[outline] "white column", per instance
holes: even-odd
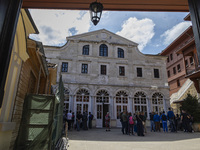
[[[109,108],[109,112],[112,120],[114,118],[113,114],[114,114],[113,108],[114,108],[113,104],[115,103],[113,103],[114,101],[112,96],[108,97],[110,98],[109,105],[110,103]]]
[[[93,107],[95,107],[94,102],[94,96],[90,96],[90,112],[94,115],[95,108]]]
[[[74,111],[73,102],[73,95],[69,95],[69,110],[72,110],[72,113]]]
[[[167,112],[166,99],[164,99],[163,105],[165,113]]]
[[[149,114],[151,111],[151,107],[149,98],[147,98],[147,119],[151,118],[150,117]]]
[[[133,113],[133,98],[132,97],[128,97],[128,107],[129,105],[128,111],[132,113]]]
[[[132,107],[133,115],[135,112],[134,101],[134,97],[132,97]]]

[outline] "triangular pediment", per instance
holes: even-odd
[[[133,46],[138,46],[138,44],[123,37],[113,33],[107,30],[103,29],[99,30],[90,32],[77,35],[71,36],[66,38],[68,42],[69,41],[72,40],[77,41],[94,42],[106,42],[112,44],[123,44]]]

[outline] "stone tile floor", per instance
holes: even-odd
[[[69,150],[200,150],[200,134],[199,132],[191,133],[185,133],[181,131],[177,133],[173,133],[169,132],[170,133],[158,132],[148,132],[144,137],[140,137],[136,135],[134,136],[124,135],[122,134],[120,129],[119,128],[115,128],[110,131],[111,132],[106,132],[105,129],[93,129],[86,131],[81,130],[79,132],[75,130],[71,131],[70,130],[68,134],[69,142]]]

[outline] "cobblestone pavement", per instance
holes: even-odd
[[[134,135],[128,136],[130,135],[124,135],[120,132],[121,130],[117,128],[113,129],[112,128],[110,132],[106,132],[105,129],[93,129],[86,131],[81,130],[79,132],[75,130],[71,131],[70,130],[68,134],[69,142],[69,150],[200,150],[200,133],[194,132],[196,133],[186,133],[179,131],[181,132],[176,133],[152,132],[148,132],[144,137],[140,137],[136,135],[132,136]]]

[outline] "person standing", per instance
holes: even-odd
[[[129,120],[128,125],[129,123],[128,128],[128,132],[130,136],[131,132],[133,136],[134,134],[133,130],[134,126],[134,122],[133,117],[131,113],[129,113]]]
[[[155,123],[155,131],[159,131],[160,133],[160,117],[157,112],[156,112],[153,118],[153,119]]]
[[[175,120],[175,117],[174,112],[170,109],[172,108],[168,108],[167,116],[169,120],[170,124],[171,132],[175,132],[176,130],[174,118]]]
[[[71,124],[71,128],[74,129],[74,125],[75,117],[74,112],[72,112],[72,119]]]
[[[167,115],[165,115],[165,111],[163,111],[163,113],[160,118],[162,120],[163,130],[164,132],[168,132],[167,121]]]
[[[68,130],[71,130],[71,125],[72,119],[72,115],[71,111],[72,113],[71,109],[67,114],[67,118],[68,126]]]
[[[155,133],[155,129],[154,116],[154,112],[153,112],[151,113],[150,114],[150,128],[151,128],[150,130],[152,133],[152,129]]]
[[[182,109],[181,119],[184,130],[184,132],[188,132],[189,130],[189,118],[187,113],[183,110]]]
[[[143,117],[141,112],[136,115],[137,123],[137,135],[140,136],[144,136],[144,130],[142,117]]]
[[[89,112],[89,118],[88,116],[89,120],[88,123],[89,129],[92,129],[92,125],[93,115],[92,116],[91,112]]]
[[[105,121],[106,131],[110,131],[110,116],[108,111],[105,117]]]
[[[80,131],[80,126],[82,117],[80,112],[79,111],[76,117],[76,125],[77,131]]]
[[[83,122],[83,130],[88,130],[87,124],[88,118],[87,112],[84,112],[83,115],[83,120],[82,118]]]
[[[141,111],[141,117],[143,125],[143,129],[144,131],[142,132],[147,133],[146,124],[146,116],[143,111],[142,113]]]
[[[127,112],[124,110],[122,115],[122,133],[124,134],[124,132],[125,132],[125,134],[128,134],[128,128],[127,127],[128,127],[128,116],[127,116]],[[124,131],[125,130],[125,131]]]

